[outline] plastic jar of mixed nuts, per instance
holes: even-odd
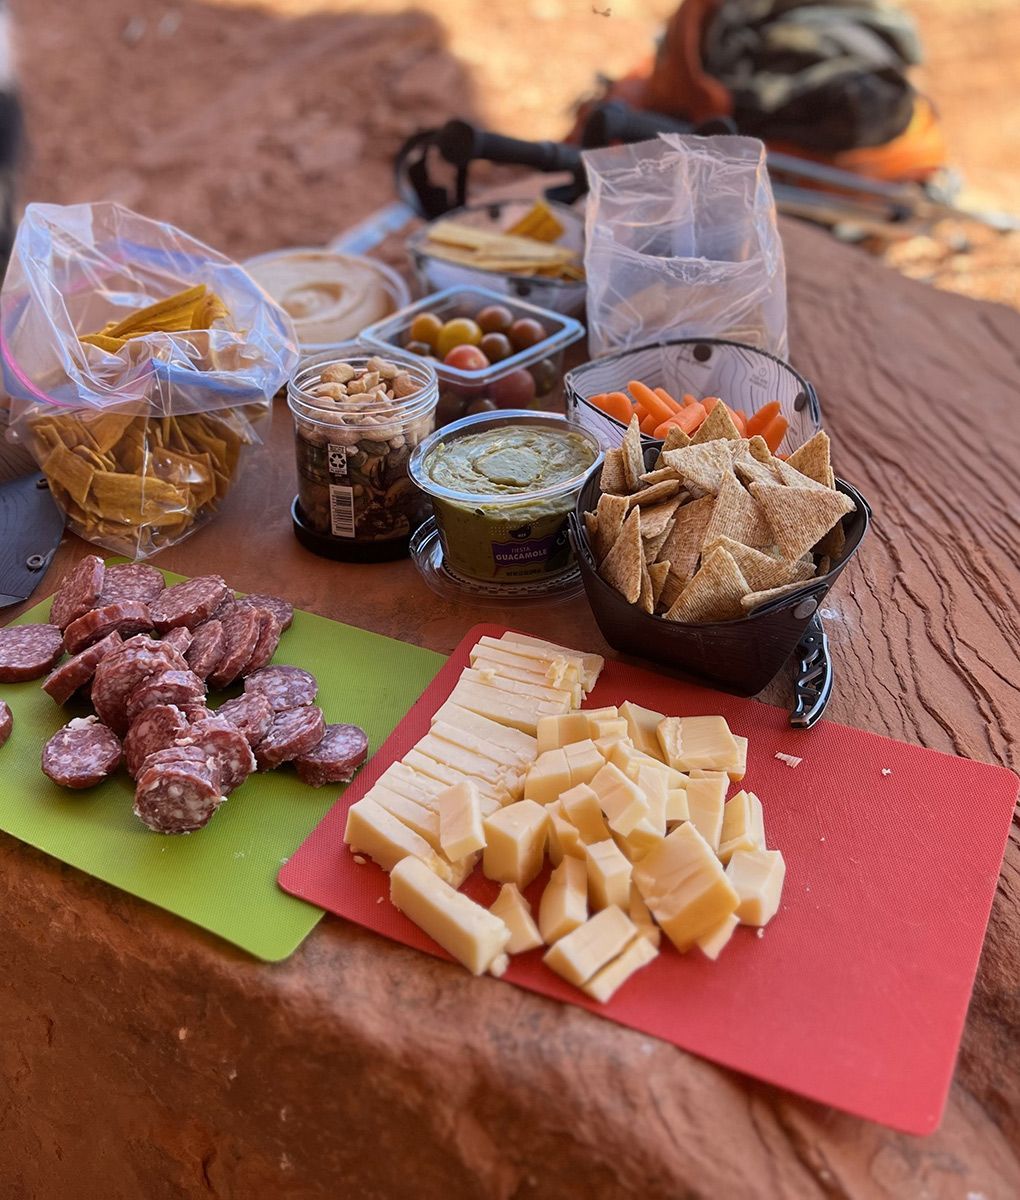
[[[428,515],[428,503],[408,477],[407,463],[413,450],[434,429],[438,390],[437,376],[429,362],[394,354],[379,357],[355,342],[304,361],[288,385],[288,404],[294,419],[298,490],[291,510],[296,536],[307,548],[328,557],[367,561],[397,558],[407,553],[409,537]]]

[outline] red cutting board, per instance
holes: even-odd
[[[781,849],[788,864],[782,906],[762,935],[741,926],[715,964],[695,950],[681,957],[664,937],[662,953],[602,1006],[568,985],[542,965],[540,949],[515,958],[503,979],[651,1034],[720,1064],[849,1112],[915,1134],[931,1133],[943,1113],[1020,780],[1005,768],[979,764],[824,721],[808,732],[790,729],[784,710],[704,689],[609,659],[587,707],[617,704],[629,699],[671,715],[723,714],[734,731],[750,738],[745,785],[762,799],[769,847]],[[342,841],[347,809],[428,730],[430,717],[451,691],[479,636],[501,636],[503,627],[475,626],[414,707],[279,874],[282,888],[351,921],[442,958],[448,955],[388,903],[388,876],[371,862],[357,865]],[[489,904],[499,889],[476,871],[463,890]],[[545,874],[526,892],[536,912]],[[777,751],[803,757],[793,769],[773,757]]]

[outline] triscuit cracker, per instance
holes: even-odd
[[[639,519],[639,510],[634,509],[624,523],[622,531],[601,565],[600,572],[603,579],[620,593],[631,604],[638,600],[641,589],[641,574],[644,561],[641,546]]]
[[[660,549],[658,558],[668,560],[672,563],[671,577],[677,577],[682,588],[689,581],[695,571],[715,503],[714,497],[707,496],[681,506],[675,514],[672,530]]]
[[[666,481],[672,480],[679,481],[675,471],[671,468],[665,466],[649,472],[643,473],[640,478],[642,482],[648,485],[654,485]]]
[[[755,435],[748,440],[747,447],[751,457],[760,462],[767,464],[773,457],[771,450],[763,438],[759,435]]]
[[[824,486],[829,487],[830,459],[831,450],[829,437],[824,430],[820,430],[790,455],[787,461],[788,465],[808,478]]]
[[[698,445],[716,440],[727,440],[738,441],[743,440],[739,431],[734,423],[727,407],[723,402],[719,401],[701,424],[691,439],[691,445]]]
[[[800,561],[794,562],[778,559],[723,535],[705,542],[702,553],[707,556],[715,549],[721,546],[731,554],[745,578],[749,587],[756,591],[763,591],[810,579],[815,575],[813,566]]]
[[[732,556],[720,546],[708,556],[676,601],[665,614],[666,619],[687,623],[711,622],[732,620],[744,615],[740,600],[749,593],[749,587]]]
[[[802,487],[829,490],[827,484],[821,483],[805,475],[791,466],[788,462],[775,458],[770,465],[775,476],[783,485],[793,487]]]
[[[750,612],[780,597],[801,589],[805,586],[805,581],[798,581],[765,590],[752,592],[741,598],[741,606],[745,612]]]
[[[641,475],[645,472],[640,429],[638,419],[634,415],[629,425],[621,447],[624,476],[627,486],[627,491],[631,493],[638,491],[641,486]]]
[[[689,488],[702,494],[715,494],[721,485],[724,475],[731,473],[735,452],[739,443],[722,440],[665,452],[666,464],[674,469]]]
[[[654,594],[649,569],[646,562],[642,557],[640,579],[640,589],[637,603],[640,610],[649,615],[654,614]]]
[[[847,513],[854,511],[854,503],[841,493],[819,488],[772,487],[754,483],[749,490],[759,504],[783,556],[795,560],[808,551]]]
[[[765,463],[753,457],[749,456],[733,463],[734,472],[746,486],[755,481],[765,485],[778,486],[782,482],[772,467],[771,463]]]
[[[629,500],[630,506],[651,507],[677,496],[681,489],[680,482],[675,477],[671,480],[667,480],[655,483],[632,495]]]
[[[672,530],[672,522],[658,534],[652,537],[642,537],[642,544],[645,560],[650,565],[655,563],[659,556],[661,549]]]
[[[628,503],[626,497],[607,494],[603,494],[599,499],[596,510],[597,528],[593,548],[597,562],[601,562],[609,552],[618,539],[627,515]]]
[[[672,522],[674,514],[678,507],[678,501],[675,497],[658,505],[639,509],[641,536],[645,538],[654,538],[667,531]]]
[[[659,603],[671,566],[668,561],[652,563],[647,567],[652,589],[653,610]]]
[[[598,520],[597,513],[586,511],[583,514],[584,525],[589,545],[597,563],[600,559],[596,549],[598,537]]]
[[[664,453],[670,450],[683,448],[691,444],[691,437],[683,430],[675,425],[670,427],[654,466],[656,470],[661,468],[665,464]]]
[[[613,449],[605,450],[600,478],[600,490],[604,493],[619,495],[625,495],[629,492],[623,465],[623,453],[621,449]]]
[[[717,495],[711,518],[705,530],[704,541],[709,542],[724,536],[751,547],[762,550],[776,543],[776,538],[755,497],[744,488],[731,470],[724,477]],[[755,488],[764,486],[756,483]]]

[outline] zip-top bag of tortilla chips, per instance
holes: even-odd
[[[258,444],[271,414],[272,397],[298,363],[297,341],[290,319],[236,263],[170,225],[143,217],[112,202],[67,206],[30,204],[19,229],[0,297],[0,352],[11,405],[10,439],[22,442],[33,455],[74,531],[87,540],[133,559],[142,559],[183,539],[215,514],[236,477],[246,448]]]

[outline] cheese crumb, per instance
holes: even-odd
[[[884,776],[889,776],[892,774],[892,770],[889,768],[882,768],[881,773]]]
[[[355,854],[351,857],[353,857],[354,862],[360,865],[364,865],[367,860],[361,854]]]
[[[764,928],[758,928],[756,932],[756,936],[760,939],[764,938],[765,932]]]
[[[779,752],[777,752],[774,757],[792,769],[798,767],[803,760],[803,758]]]

